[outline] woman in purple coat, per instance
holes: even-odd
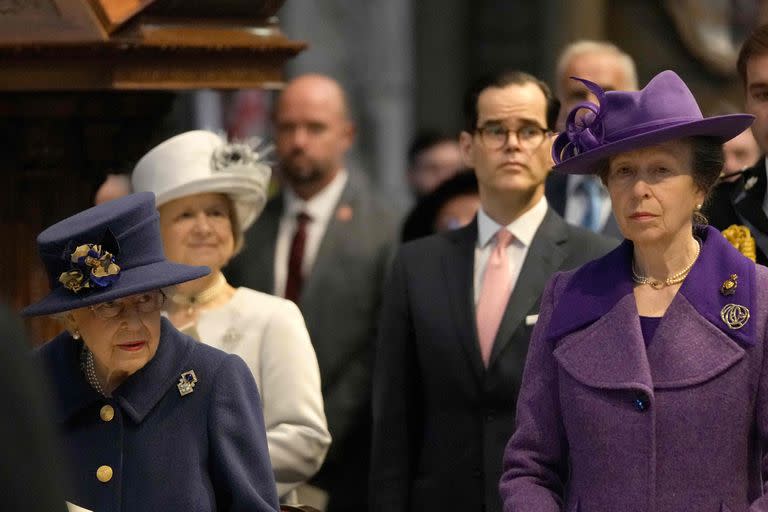
[[[616,219],[626,239],[615,251],[576,270],[554,275],[542,297],[540,315],[531,342],[518,403],[517,428],[506,449],[500,489],[505,512],[548,511],[610,512],[675,512],[768,511],[763,483],[768,467],[768,357],[765,351],[768,308],[768,270],[741,255],[718,231],[700,222],[698,213],[723,165],[721,144],[752,124],[752,115],[734,115],[703,118],[691,92],[674,72],[664,71],[639,92],[605,92],[591,82],[582,80],[598,98],[599,104],[583,103],[570,113],[566,131],[557,137],[553,150],[555,170],[568,173],[598,173],[610,194]]]

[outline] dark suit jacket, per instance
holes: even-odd
[[[404,244],[396,258],[383,303],[374,374],[374,432],[371,487],[372,511],[428,511],[499,512],[498,486],[504,448],[513,430],[516,401],[529,339],[538,310],[540,296],[549,277],[555,271],[575,267],[608,251],[618,243],[569,224],[550,209],[531,244],[498,332],[487,369],[483,366],[478,345],[473,294],[474,254],[477,238],[477,219],[466,227]]]
[[[0,452],[2,456],[0,467],[0,509],[11,512],[66,512],[61,486],[61,482],[67,480],[67,475],[63,473],[57,457],[58,443],[54,436],[51,410],[40,370],[30,359],[30,348],[16,319],[2,306],[0,310],[0,388],[2,396],[3,413],[0,419]]]
[[[324,464],[313,482],[331,493],[330,510],[359,510],[367,504],[367,482],[370,429],[371,350],[374,340],[383,283],[396,234],[396,223],[391,213],[377,202],[362,176],[350,172],[348,181],[339,202],[339,206],[348,206],[353,213],[349,220],[332,217],[320,246],[311,274],[305,281],[298,305],[304,317],[318,359],[326,414],[332,443]],[[264,213],[246,235],[246,248],[227,269],[231,283],[270,293],[274,291],[274,254],[280,218],[283,212],[283,197],[276,197],[268,203]]]
[[[552,209],[562,217],[564,217],[567,200],[567,189],[568,175],[560,172],[551,172],[548,176],[545,183],[545,193],[548,203]],[[623,237],[613,214],[611,213],[601,231],[603,235],[621,240]]]
[[[67,494],[68,501],[97,512],[150,511],[278,511],[278,499],[268,451],[260,398],[253,376],[242,359],[198,342],[176,330],[167,319],[163,319],[159,344],[155,356],[142,368],[123,382],[107,399],[90,387],[80,367],[81,344],[64,332],[42,347],[38,352],[55,390],[55,412],[62,438],[62,445],[71,464],[73,489]],[[197,378],[193,392],[182,396],[176,386],[182,373],[193,369]],[[103,464],[114,470],[111,480],[102,484],[95,473]],[[115,415],[110,421],[101,419],[101,409],[110,405]]]
[[[716,186],[703,211],[712,226],[722,231],[734,224],[747,226],[756,240],[756,249],[757,263],[768,266],[768,220],[763,209],[763,201],[765,197],[767,188],[766,177],[765,158],[761,157],[759,161],[752,167],[744,171],[739,179],[734,182],[724,182]]]

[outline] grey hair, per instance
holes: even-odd
[[[636,90],[638,87],[638,82],[636,66],[632,57],[612,43],[604,41],[588,40],[578,40],[566,46],[561,52],[558,58],[556,68],[558,95],[562,95],[562,91],[559,90],[560,86],[560,80],[563,76],[567,67],[572,59],[585,54],[600,53],[615,55],[623,69],[630,89]]]

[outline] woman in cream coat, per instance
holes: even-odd
[[[241,246],[244,232],[254,221],[265,204],[270,170],[256,151],[246,144],[229,144],[216,134],[199,130],[180,134],[154,148],[138,162],[132,177],[134,191],[154,191],[160,215],[164,249],[169,260],[192,265],[208,265],[212,270],[211,275],[176,287],[167,304],[166,313],[176,327],[207,344],[242,357],[252,372],[262,396],[270,457],[281,502],[291,501],[293,489],[314,475],[321,465],[331,441],[324,414],[317,360],[301,314],[295,304],[287,300],[245,288],[234,288],[228,284],[221,271]]]

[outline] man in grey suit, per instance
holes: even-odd
[[[379,204],[363,176],[344,169],[344,158],[354,139],[354,127],[349,117],[345,95],[338,83],[322,75],[304,75],[289,83],[278,100],[274,114],[276,145],[280,176],[284,185],[283,193],[270,201],[261,217],[246,235],[245,249],[231,264],[229,274],[231,282],[295,300],[303,314],[318,358],[328,426],[333,440],[324,465],[311,483],[329,494],[328,511],[358,511],[367,508],[367,481],[370,440],[371,349],[373,345],[383,282],[396,234],[396,222],[393,215]]]
[[[581,40],[570,44],[563,49],[558,59],[556,70],[556,89],[561,105],[557,126],[559,132],[564,126],[566,116],[578,103],[587,101],[597,104],[597,99],[582,83],[570,78],[575,76],[595,82],[605,90],[636,90],[638,85],[635,63],[631,57],[613,44],[601,41]],[[551,207],[568,222],[619,239],[623,238],[611,211],[611,202],[606,189],[596,175],[582,175],[553,173],[547,178],[546,189],[546,197]]]
[[[553,271],[573,268],[608,251],[616,243],[601,236],[568,224],[548,206],[544,194],[544,181],[551,167],[552,131],[558,108],[548,86],[529,74],[514,71],[483,78],[467,93],[465,128],[459,139],[465,163],[476,171],[482,205],[475,220],[466,227],[411,242],[400,249],[385,291],[375,358],[373,408],[374,415],[371,489],[372,511],[431,511],[496,512],[502,509],[497,489],[504,447],[513,430],[516,401],[529,337],[537,318],[540,294]]]

